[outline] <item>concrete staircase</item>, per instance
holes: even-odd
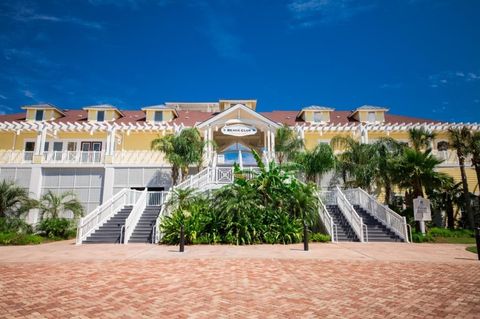
[[[353,205],[355,210],[362,219],[364,224],[367,225],[368,238],[368,242],[404,242],[400,237],[390,230],[374,217],[368,213],[365,209],[362,208],[358,205]]]
[[[125,206],[122,209],[96,230],[82,242],[83,244],[104,243],[121,243],[121,228],[125,225],[125,221],[129,215],[132,210],[133,206]]]
[[[160,212],[161,206],[147,206],[141,216],[128,242],[129,243],[152,243],[152,227],[155,225],[157,217]]]
[[[354,241],[358,242],[359,240],[357,236],[340,210],[337,205],[327,205],[326,207],[334,222],[337,226],[338,241],[341,242],[350,241],[350,242]]]

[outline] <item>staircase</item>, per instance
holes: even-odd
[[[337,225],[337,229],[338,239],[339,242],[344,241],[342,242],[349,241],[360,241],[344,216],[341,212],[337,205],[326,205],[326,207],[333,220],[334,224]]]
[[[96,230],[82,242],[83,244],[102,243],[121,243],[121,234],[122,228],[125,224],[125,221],[129,215],[133,208],[133,206],[124,206],[119,212],[114,215],[101,226]]]
[[[152,228],[155,224],[161,208],[160,206],[146,206],[146,207],[141,216],[128,242],[129,243],[152,243]]]
[[[362,219],[364,224],[367,225],[368,239],[369,242],[404,242],[400,237],[390,230],[374,217],[368,213],[365,209],[362,208],[358,205],[352,205],[357,213]]]

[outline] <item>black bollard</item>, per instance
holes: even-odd
[[[304,221],[304,234],[303,238],[304,246],[304,251],[308,251],[309,250],[308,235],[308,231],[306,223]]]
[[[475,230],[476,245],[478,257],[479,261],[480,259],[480,227],[477,227]]]
[[[184,235],[184,227],[185,226],[181,225],[180,232],[180,245],[179,252],[184,252],[184,244],[185,240]]]

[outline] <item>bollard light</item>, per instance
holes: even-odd
[[[309,250],[308,235],[308,230],[307,225],[304,221],[304,234],[303,238],[304,244],[304,251],[308,251]]]
[[[179,252],[184,252],[184,244],[185,240],[184,235],[184,227],[185,226],[181,225],[180,232],[180,245]]]

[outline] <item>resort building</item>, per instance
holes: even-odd
[[[275,131],[283,125],[289,125],[304,140],[306,148],[312,148],[319,143],[328,143],[335,135],[349,135],[365,143],[370,143],[383,136],[389,136],[400,141],[408,142],[408,130],[417,127],[423,127],[437,134],[431,146],[435,155],[444,160],[439,169],[449,174],[459,181],[460,175],[456,153],[447,147],[449,126],[467,125],[471,130],[480,130],[479,124],[449,123],[390,114],[388,108],[366,105],[350,110],[341,110],[320,106],[310,106],[291,111],[256,112],[257,100],[219,100],[218,102],[196,103],[171,102],[160,105],[147,106],[137,110],[123,110],[111,105],[99,105],[87,106],[80,110],[65,110],[50,104],[28,105],[23,107],[24,113],[0,115],[0,179],[12,180],[29,191],[32,197],[37,198],[50,189],[59,192],[73,190],[89,213],[123,189],[129,189],[158,191],[167,190],[172,186],[170,165],[160,152],[151,150],[151,141],[166,134],[175,134],[188,127],[196,127],[206,141],[214,141],[215,149],[211,143],[206,144],[204,167],[227,167],[237,163],[244,167],[255,165],[250,149],[256,149],[266,162],[275,159]],[[468,159],[467,164],[468,182],[472,192],[480,192],[476,177]],[[38,217],[32,212],[28,221],[35,223]],[[191,174],[196,174],[196,168],[192,168]]]

